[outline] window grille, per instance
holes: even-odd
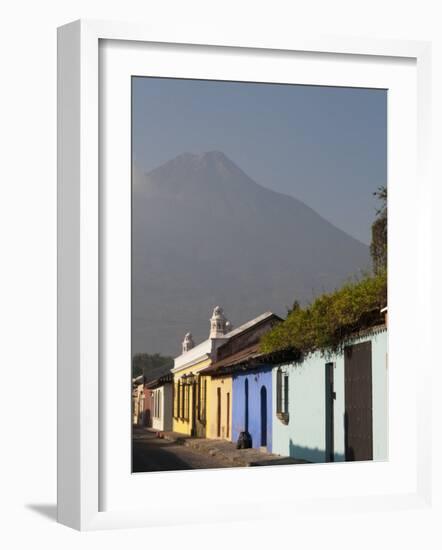
[[[197,377],[195,392],[197,401],[196,409],[197,411],[197,418],[200,422],[201,420],[201,392],[202,380],[200,376]]]
[[[181,394],[180,403],[181,401],[180,418],[183,419],[184,419],[185,404],[185,387],[183,382],[181,380],[180,384],[181,388]]]
[[[282,422],[287,424],[289,419],[289,377],[287,372],[283,372],[281,368],[278,368],[276,375],[276,412],[277,416]]]
[[[178,397],[177,384],[174,384],[173,389],[174,387],[173,400],[173,414],[174,418],[177,418],[177,413],[178,409],[177,404]]]
[[[278,368],[277,371],[276,376],[277,380],[276,389],[277,393],[276,406],[276,412],[281,414],[282,410],[282,372],[280,368]]]
[[[283,376],[283,396],[282,411],[285,415],[289,413],[289,377],[287,373],[286,372]]]
[[[201,399],[201,422],[205,423],[206,421],[206,405],[207,385],[207,381],[206,377],[204,377],[201,384],[202,388]]]
[[[189,393],[190,387],[187,383],[184,387],[185,392],[184,395],[184,405],[185,403],[183,418],[188,421],[189,419]]]
[[[180,414],[180,383],[178,380],[178,382],[175,386],[175,417],[178,418],[179,418]]]

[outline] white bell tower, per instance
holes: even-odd
[[[193,348],[195,344],[194,343],[192,336],[192,334],[190,332],[186,333],[186,334],[182,343],[182,353],[184,353],[188,351]]]
[[[213,311],[212,316],[210,320],[210,338],[218,338],[223,336],[226,332],[228,322],[225,316],[221,307],[220,306],[216,306]]]

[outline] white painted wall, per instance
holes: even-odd
[[[172,383],[168,383],[163,386],[161,386],[153,390],[152,412],[151,410],[152,418],[152,429],[160,431],[172,431]],[[159,410],[158,412],[155,404],[158,399],[160,399]]]

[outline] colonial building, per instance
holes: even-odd
[[[144,384],[145,380],[143,375],[136,377],[132,381],[132,421],[134,425],[144,425],[145,415]]]
[[[157,431],[171,431],[173,427],[172,411],[173,405],[173,376],[171,372],[156,379],[149,382],[145,385],[145,397],[149,396],[150,404],[150,427]]]
[[[386,460],[388,456],[388,395],[387,332],[386,325],[379,325],[358,334],[344,343],[342,352],[325,355],[317,352],[295,361],[282,362],[274,367],[272,373],[273,390],[272,449],[275,453],[312,462],[364,460]]]
[[[173,378],[173,431],[199,437],[206,437],[208,382],[207,377],[201,375],[201,371],[212,363],[217,348],[228,339],[228,333],[231,329],[231,325],[226,318],[221,307],[215,306],[210,322],[209,338],[198,345],[194,344],[191,333],[186,334],[182,343],[182,354],[174,359]]]
[[[265,447],[271,449],[272,408],[271,375],[272,365],[264,364],[259,360],[262,356],[259,350],[259,342],[262,335],[273,328],[281,319],[271,312],[267,312],[228,333],[228,340],[217,349],[216,362],[201,373],[210,376],[207,404],[207,437],[237,441],[240,434],[245,431],[250,437],[253,447]]]

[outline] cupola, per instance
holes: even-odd
[[[225,316],[221,307],[220,306],[216,306],[213,311],[212,316],[210,320],[210,338],[218,338],[223,336],[226,334],[228,327],[228,322]]]
[[[195,344],[194,343],[192,336],[192,335],[190,332],[186,333],[186,334],[182,343],[182,352],[184,353],[188,351],[193,348]]]

